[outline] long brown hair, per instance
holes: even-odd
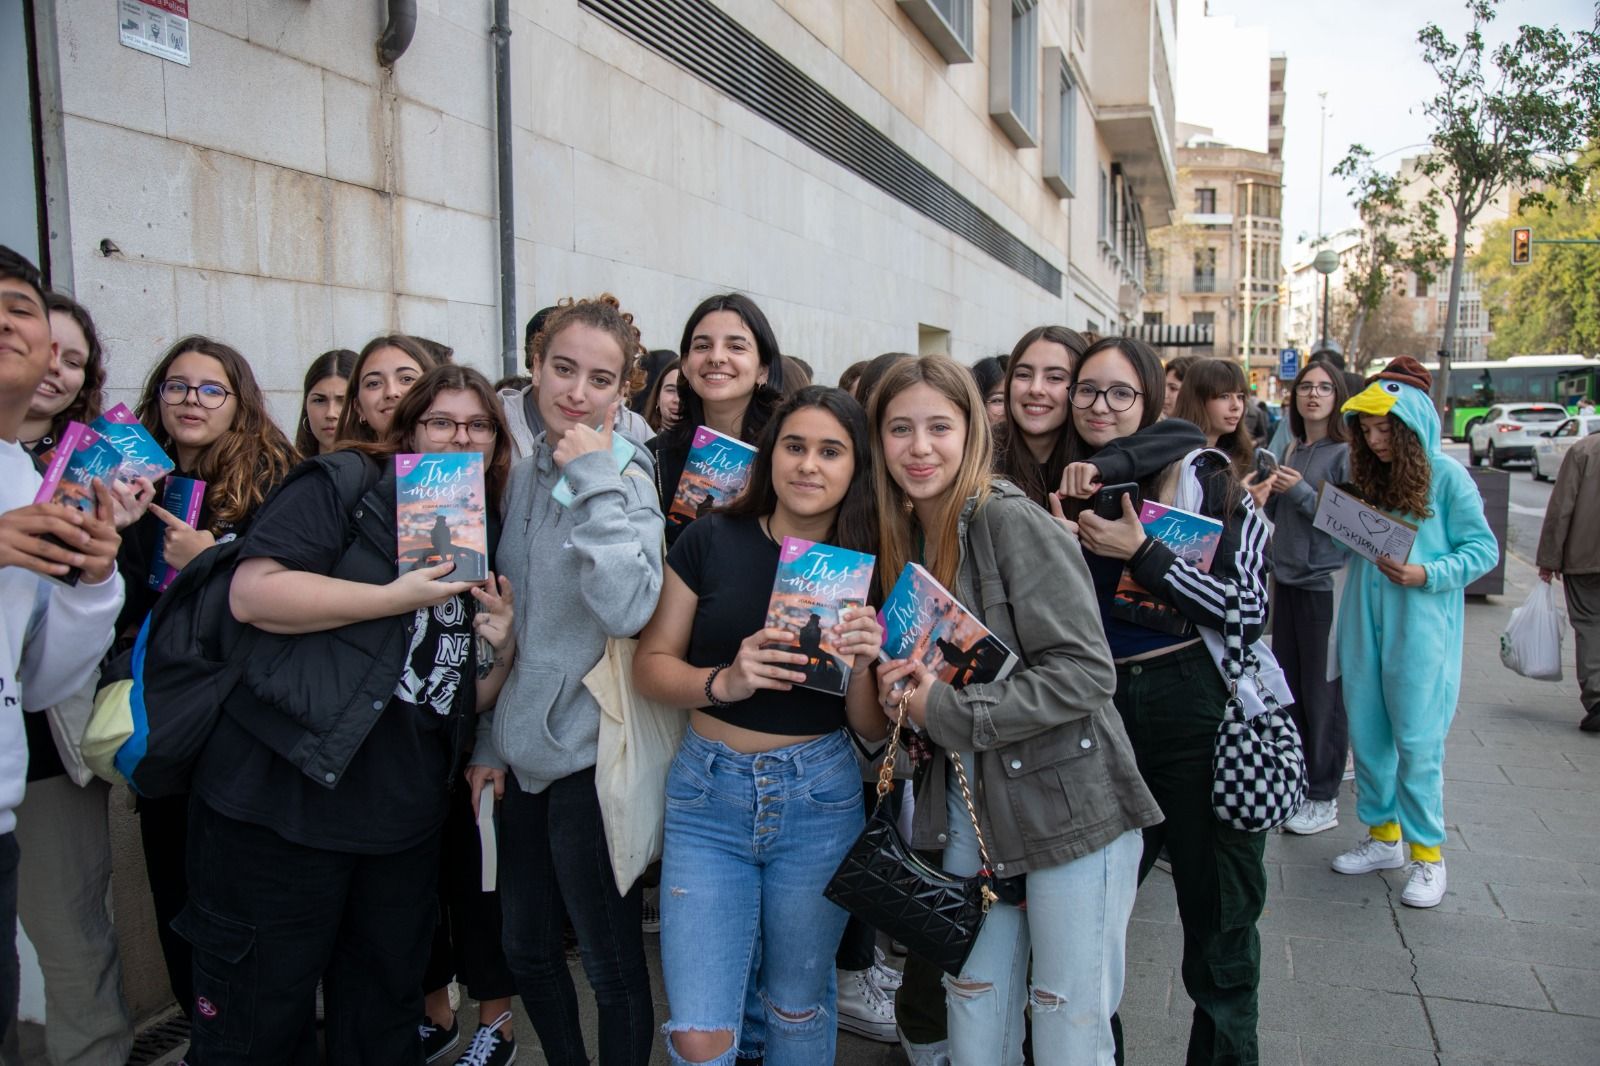
[[[658,433],[663,432],[663,413],[661,409],[661,396],[669,374],[677,373],[680,379],[677,388],[681,388],[681,360],[676,357],[662,367],[651,386],[642,409],[643,416],[650,427]],[[679,409],[680,416],[682,411],[680,398]]]
[[[329,377],[339,377],[348,383],[357,359],[357,352],[341,348],[327,351],[315,358],[306,371],[297,422],[295,446],[303,457],[315,456],[320,451],[320,443],[311,426],[306,411],[306,405],[313,387],[321,381]],[[346,407],[352,401],[348,389],[346,395]]]
[[[993,441],[982,399],[968,370],[946,356],[936,355],[898,360],[872,391],[870,415],[874,484],[878,501],[879,551],[877,577],[881,594],[886,597],[907,562],[917,561],[916,534],[920,531],[924,539],[923,564],[945,588],[954,588],[961,552],[959,533],[960,517],[969,499],[976,497],[980,508],[990,495],[993,460]],[[943,500],[934,529],[920,529],[909,498],[888,473],[882,440],[888,406],[897,395],[924,383],[948,400],[967,421],[961,465]]]
[[[1432,517],[1429,499],[1431,484],[1431,463],[1419,436],[1403,421],[1391,413],[1387,415],[1391,428],[1392,458],[1386,463],[1378,458],[1367,443],[1359,425],[1351,426],[1350,461],[1350,488],[1360,497],[1381,509],[1421,519]]]
[[[422,375],[439,366],[437,361],[414,337],[403,334],[387,334],[375,337],[364,346],[357,356],[348,378],[349,386],[346,403],[341,413],[336,432],[336,447],[342,447],[352,443],[373,442],[377,440],[377,433],[361,419],[359,408],[360,382],[367,360],[382,349],[391,347],[403,351],[416,363]]]
[[[1016,368],[1028,348],[1040,341],[1057,344],[1065,348],[1069,354],[1067,370],[1069,381],[1075,380],[1077,366],[1089,346],[1081,334],[1065,326],[1047,325],[1034,328],[1023,335],[1004,364],[1002,391],[1004,399],[1004,419],[997,437],[998,471],[1041,506],[1048,506],[1047,495],[1058,489],[1067,461],[1068,436],[1067,426],[1072,421],[1070,400],[1066,403],[1065,422],[1057,432],[1048,457],[1041,465],[1024,440],[1013,411],[1011,397]]]
[[[79,391],[70,404],[55,416],[49,430],[49,435],[58,439],[69,420],[87,424],[99,416],[103,409],[103,388],[106,377],[103,346],[89,311],[70,296],[51,291],[44,294],[47,313],[62,313],[73,319],[84,335],[86,343],[86,355],[84,367],[84,379]]]
[[[511,438],[503,416],[501,403],[491,383],[477,370],[458,364],[447,364],[426,372],[398,402],[389,429],[379,441],[355,442],[348,446],[384,463],[396,455],[414,452],[414,432],[439,394],[448,391],[461,391],[473,393],[496,428],[495,439],[490,451],[485,453],[485,488],[489,506],[497,513],[504,493],[511,463]]]
[[[1219,435],[1215,447],[1229,455],[1235,476],[1243,478],[1251,472],[1255,456],[1254,442],[1247,428],[1244,413],[1248,412],[1250,396],[1248,381],[1239,365],[1229,360],[1217,358],[1201,358],[1189,366],[1182,379],[1182,386],[1174,407],[1173,416],[1188,420],[1199,426],[1210,436],[1209,419],[1206,404],[1211,399],[1231,393],[1243,393],[1244,406],[1239,423],[1230,434]]]
[[[248,518],[300,457],[270,416],[262,392],[246,359],[233,347],[202,335],[189,335],[172,344],[147,377],[135,413],[163,450],[175,455],[176,448],[161,418],[163,403],[158,395],[173,362],[181,355],[195,353],[216,359],[223,367],[231,391],[235,394],[236,409],[230,426],[198,455],[193,468],[184,472],[206,482],[206,501],[217,524],[238,524]]]

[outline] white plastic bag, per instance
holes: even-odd
[[[1540,581],[1522,606],[1514,610],[1501,637],[1501,660],[1506,667],[1528,678],[1551,681],[1562,680],[1562,647],[1565,625],[1564,614],[1557,599],[1553,583]]]

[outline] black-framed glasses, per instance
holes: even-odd
[[[1323,396],[1332,395],[1334,391],[1333,385],[1328,382],[1303,382],[1295,386],[1295,392],[1300,395],[1314,395]]]
[[[494,440],[497,435],[497,427],[491,419],[475,419],[467,421],[459,421],[443,416],[430,416],[421,420],[420,424],[429,440],[435,443],[448,443],[454,440],[459,430],[464,428],[470,441],[477,443],[488,443]]]
[[[162,402],[170,406],[177,406],[185,404],[190,394],[194,394],[199,405],[204,408],[214,410],[224,405],[232,392],[223,386],[213,383],[193,385],[179,379],[166,379],[160,384],[159,395]]]
[[[1093,407],[1099,398],[1104,397],[1108,408],[1114,412],[1123,412],[1129,410],[1137,399],[1144,394],[1140,391],[1125,385],[1115,385],[1102,389],[1087,383],[1073,385],[1070,395],[1070,402],[1075,408],[1087,410]]]

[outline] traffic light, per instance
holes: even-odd
[[[1513,265],[1528,265],[1531,261],[1531,228],[1523,227],[1513,229],[1512,260]]]

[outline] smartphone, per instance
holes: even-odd
[[[1279,464],[1275,454],[1264,448],[1258,448],[1255,455],[1255,472],[1259,480],[1273,476]]]
[[[1122,497],[1127,494],[1137,512],[1143,499],[1140,487],[1137,483],[1122,483],[1099,488],[1091,498],[1090,507],[1095,515],[1109,521],[1116,521],[1123,517]]]

